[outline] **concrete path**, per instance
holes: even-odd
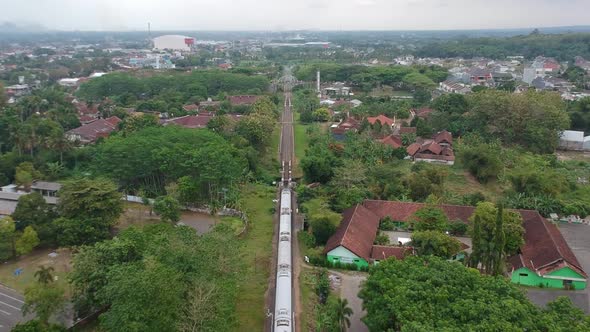
[[[367,332],[369,331],[366,325],[360,320],[367,314],[362,308],[362,300],[357,296],[360,290],[360,286],[363,281],[366,280],[366,275],[357,273],[341,273],[330,271],[331,274],[338,274],[341,278],[340,296],[348,300],[349,307],[353,310],[353,314],[350,318],[351,325],[348,331],[355,332]]]

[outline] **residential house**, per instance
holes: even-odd
[[[439,163],[449,165],[453,165],[455,160],[454,152],[452,148],[452,134],[446,131],[441,131],[433,136],[433,139],[424,140],[419,139],[414,143],[409,146],[406,150],[411,160],[416,161],[420,161],[432,163]]]
[[[486,68],[476,67],[469,70],[468,73],[470,81],[470,83],[475,85],[492,86],[494,85],[493,76],[490,70]]]
[[[15,184],[11,184],[0,187],[0,216],[8,216],[15,212],[19,198],[22,196],[30,193],[23,190]],[[54,182],[38,181],[34,181],[31,186],[31,192],[37,192],[41,194],[46,202],[47,203],[53,205],[57,204],[57,193],[61,188],[61,184]]]
[[[561,133],[558,148],[564,150],[569,150],[580,151],[584,149],[584,142],[585,138],[584,136],[584,132],[580,131],[566,130]]]
[[[348,131],[357,132],[360,128],[360,122],[352,117],[350,117],[337,124],[331,125],[331,130],[333,137],[337,140],[343,140],[345,136]]]
[[[228,99],[232,106],[250,106],[256,102],[260,97],[261,96],[251,95],[237,95],[235,96],[229,96]]]
[[[323,95],[332,97],[339,96],[347,96],[351,95],[351,88],[344,85],[346,84],[341,82],[337,82],[332,85],[323,89]]]
[[[450,80],[446,80],[446,81],[439,83],[439,90],[443,92],[448,93],[467,94],[471,92],[471,89],[463,84],[458,82],[455,82]]]
[[[205,101],[199,102],[199,106],[200,108],[204,108],[211,109],[209,108],[215,109],[219,109],[221,102],[219,101],[214,101],[210,98],[209,98]]]
[[[374,125],[378,122],[383,126],[388,126],[391,128],[393,128],[397,120],[386,117],[388,116],[382,115],[378,115],[380,116],[372,117],[367,117],[367,122],[368,120],[369,124]]]
[[[98,119],[89,123],[83,125],[77,128],[70,130],[66,132],[66,137],[71,141],[78,142],[82,144],[87,144],[95,142],[99,138],[104,137],[108,137],[111,133],[117,129],[118,125],[121,121],[117,116],[113,116],[106,119]]]
[[[186,128],[195,129],[206,128],[208,123],[214,117],[211,115],[202,115],[188,115],[170,119],[164,121],[163,124],[164,126],[171,125],[175,125],[180,126]]]
[[[509,268],[508,273],[513,283],[554,288],[562,288],[585,289],[587,282],[587,275],[556,226],[544,219],[537,211],[527,210],[513,210],[522,216],[524,231],[524,244],[516,254],[508,258]],[[397,246],[378,246],[373,244],[378,232],[379,222],[387,216],[401,225],[415,222],[413,217],[416,212],[427,205],[423,203],[365,200],[364,202],[344,211],[342,221],[335,233],[328,241],[324,249],[328,262],[333,264],[337,262],[351,264],[356,264],[359,269],[392,256],[400,259],[413,253],[411,247]],[[447,205],[438,205],[450,221],[469,224],[476,207],[469,206]]]
[[[386,137],[379,140],[379,142],[392,147],[393,149],[397,149],[402,147],[403,146],[401,136],[392,134],[393,135],[386,136]]]
[[[194,112],[199,112],[199,106],[195,104],[188,104],[183,106],[183,110],[185,110],[187,112],[196,113]]]

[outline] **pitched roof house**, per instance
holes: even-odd
[[[520,249],[519,253],[509,258],[511,281],[515,283],[536,286],[542,284],[547,287],[558,288],[569,288],[582,289],[586,287],[587,275],[555,225],[551,224],[536,211],[528,210],[513,210],[521,215],[523,222],[525,243]],[[428,204],[391,201],[367,200],[344,212],[342,221],[335,234],[328,240],[324,251],[329,262],[353,263],[360,267],[367,266],[371,262],[393,256],[397,258],[402,258],[409,254],[410,247],[394,247],[373,245],[381,219],[388,217],[395,221],[404,223],[412,221],[415,213]],[[450,221],[470,223],[469,219],[476,209],[472,206],[444,205],[438,205]]]
[[[206,128],[208,123],[213,117],[209,115],[188,115],[166,120],[163,124],[164,126],[171,125],[176,125],[191,129]]]
[[[367,117],[367,121],[372,125],[374,125],[379,121],[381,125],[387,125],[391,127],[393,127],[395,123],[395,119],[388,118],[387,116],[381,114],[381,115],[374,117]]]
[[[398,135],[392,135],[394,134],[385,137],[385,138],[378,140],[382,143],[390,146],[394,149],[397,149],[403,146],[401,137]]]
[[[425,140],[420,140],[408,146],[406,150],[410,158],[414,161],[423,161],[433,163],[440,163],[449,165],[453,165],[455,159],[454,152],[452,148],[452,134],[447,131],[441,131],[434,135],[433,139]]]
[[[353,118],[350,117],[332,126],[331,129],[332,134],[335,139],[339,140],[343,139],[346,132],[351,131],[355,132],[359,130],[360,126],[360,122],[357,120]]]
[[[261,96],[251,95],[238,95],[236,96],[229,96],[228,99],[232,106],[240,106],[244,105],[248,106],[254,104],[260,97]]]
[[[77,128],[67,131],[65,135],[69,140],[78,142],[82,144],[87,144],[95,142],[98,138],[103,137],[108,137],[110,133],[116,130],[118,125],[122,121],[118,117],[114,116],[105,119],[99,119],[89,123],[83,125]]]

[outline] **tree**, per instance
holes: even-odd
[[[0,85],[0,111],[6,104],[6,102],[7,100],[3,84],[1,82]]]
[[[37,192],[34,192],[29,194],[20,196],[15,210],[12,215],[12,217],[16,222],[16,230],[22,230],[31,224],[42,236],[46,229],[50,227],[49,223],[50,223],[54,215],[52,210],[41,194]]]
[[[4,217],[0,219],[0,260],[3,261],[16,256],[16,251],[15,242],[16,238],[15,229],[15,224],[14,220],[10,217]]]
[[[437,231],[441,232],[446,230],[448,226],[448,219],[445,213],[439,208],[432,206],[426,206],[416,211],[413,217],[413,226],[414,230],[419,231]]]
[[[58,210],[61,216],[67,218],[90,219],[101,220],[105,225],[112,226],[117,220],[123,210],[122,195],[117,191],[117,187],[110,180],[104,179],[97,179],[80,178],[65,182],[59,192],[59,197]]]
[[[522,224],[522,217],[516,212],[500,209],[496,208],[493,203],[485,202],[480,202],[477,206],[473,214],[470,219],[473,224],[473,228],[471,231],[473,252],[469,260],[470,267],[481,267],[487,274],[495,274],[504,268],[505,258],[515,254],[524,243],[523,237],[524,231]],[[504,242],[504,246],[499,245]]]
[[[61,246],[74,246],[94,243],[106,239],[110,237],[110,225],[105,223],[104,219],[92,218],[69,218],[61,217],[54,220],[53,222],[56,234],[56,242]]]
[[[187,332],[200,331],[204,329],[207,319],[215,314],[214,308],[212,305],[218,292],[217,286],[214,284],[206,284],[195,285],[193,289],[190,291],[187,305],[183,306],[182,319],[179,320],[178,326],[179,332]]]
[[[56,284],[40,284],[38,283],[26,289],[24,294],[25,300],[23,307],[23,314],[35,313],[42,324],[47,325],[50,317],[61,309],[65,301],[64,290]]]
[[[432,255],[447,259],[451,258],[461,250],[461,243],[457,240],[446,234],[439,231],[428,230],[426,231],[418,231],[412,233],[411,242],[412,247],[416,250],[418,254],[423,256]]]
[[[38,270],[34,273],[34,277],[36,278],[38,283],[46,285],[52,283],[54,280],[52,273],[54,272],[54,268],[50,266],[48,267],[43,266],[39,266]]]
[[[15,246],[17,255],[22,255],[30,253],[33,249],[39,245],[40,241],[38,236],[34,229],[30,225],[24,228],[24,232],[20,235],[16,241]]]
[[[41,174],[36,170],[31,162],[23,162],[17,166],[15,176],[15,180],[16,184],[23,187],[26,192],[29,192],[32,184],[34,180],[40,178]]]
[[[46,325],[38,319],[28,320],[26,323],[19,323],[14,327],[12,328],[11,332],[65,332],[68,330],[61,326],[54,324],[50,324]]]
[[[359,294],[367,313],[363,321],[371,331],[539,331],[540,310],[527,299],[523,292],[505,278],[485,276],[456,262],[449,262],[444,259],[432,256],[420,257],[413,256],[400,260],[385,260],[369,271],[369,275]],[[481,320],[483,314],[487,319]]]
[[[181,216],[180,207],[178,200],[170,196],[161,196],[156,199],[154,203],[154,212],[161,216],[162,221],[168,222],[175,223],[179,221]]]
[[[177,271],[158,262],[148,259],[146,263],[140,262],[118,266],[108,273],[106,286],[99,291],[99,296],[105,303],[111,303],[110,309],[100,316],[101,326],[109,331],[170,331],[177,324],[180,313],[178,309],[183,305],[182,297],[183,287]]]
[[[315,110],[312,114],[315,121],[321,122],[325,122],[329,120],[330,118],[330,114],[329,110],[325,107],[323,107]]]
[[[329,217],[321,215],[322,216],[314,216],[310,223],[311,224],[312,232],[315,238],[318,245],[322,245],[326,244],[328,240],[335,232],[337,228],[333,221]]]
[[[502,162],[499,157],[500,147],[495,144],[491,144],[482,143],[473,146],[461,145],[459,154],[463,167],[467,169],[480,183],[486,183],[491,180],[496,179],[502,170],[503,166]]]
[[[349,317],[353,315],[353,311],[348,305],[348,299],[342,299],[338,298],[334,309],[336,318],[339,324],[340,330],[341,332],[345,332],[349,327],[350,329],[351,323]]]
[[[505,268],[505,264],[504,259],[506,258],[505,251],[506,237],[504,232],[503,221],[503,206],[500,204],[498,207],[498,212],[497,214],[495,227],[492,242],[493,240],[493,247],[495,251],[495,256],[493,260],[493,266],[491,266],[492,273],[495,275],[503,275]]]
[[[120,131],[123,136],[127,136],[131,133],[142,130],[142,129],[150,127],[155,127],[159,126],[159,121],[158,117],[154,114],[146,114],[148,113],[138,116],[130,116],[126,118],[120,123],[121,131]]]

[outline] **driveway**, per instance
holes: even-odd
[[[0,332],[8,332],[19,322],[27,320],[22,315],[21,308],[24,303],[24,298],[20,295],[12,290],[0,284]]]
[[[575,255],[584,270],[590,274],[590,226],[581,224],[559,224],[558,226],[563,236]],[[590,284],[585,290],[573,291],[556,290],[550,289],[527,288],[527,294],[531,301],[540,306],[544,306],[549,302],[560,296],[566,296],[570,298],[575,305],[583,310],[587,313],[590,313]]]
[[[360,286],[363,281],[366,280],[366,275],[358,273],[335,273],[341,277],[341,283],[340,292],[341,298],[345,298],[348,300],[349,306],[353,311],[353,314],[350,318],[351,325],[348,331],[355,332],[367,332],[369,331],[366,325],[360,320],[367,314],[362,308],[362,300],[357,296],[360,290]],[[329,272],[335,274],[332,270]]]

